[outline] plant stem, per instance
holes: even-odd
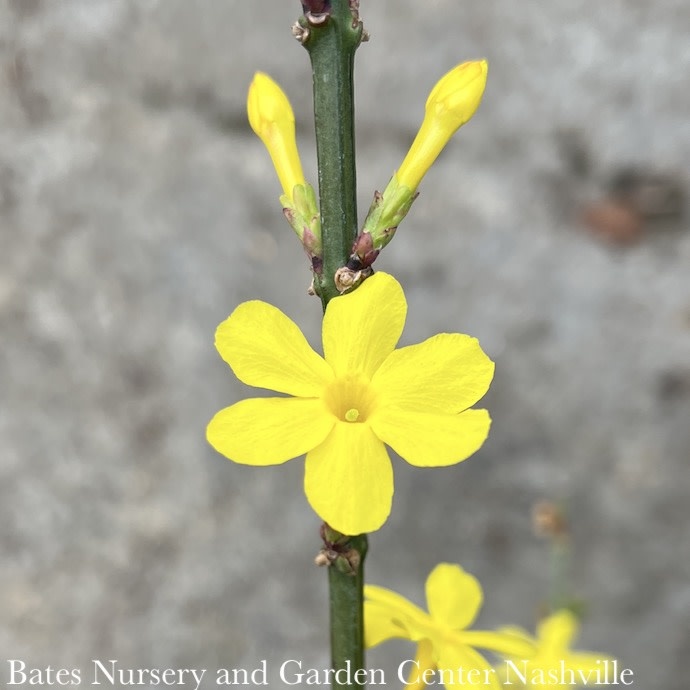
[[[325,24],[309,28],[309,37],[305,44],[310,55],[313,75],[313,87],[322,237],[323,241],[323,271],[315,286],[325,308],[329,300],[338,295],[334,280],[335,271],[347,263],[357,231],[356,177],[354,135],[354,100],[353,77],[354,55],[362,36],[361,22],[355,20],[348,0],[331,0],[330,15]]]
[[[569,578],[570,544],[569,539],[567,535],[556,535],[552,540],[550,558],[550,593],[549,600],[550,610],[552,613],[568,606],[569,600]]]
[[[364,654],[364,627],[363,610],[364,560],[367,550],[367,535],[360,535],[349,539],[350,559],[354,551],[358,554],[357,565],[352,573],[342,571],[334,563],[328,567],[329,581],[331,656],[332,668],[336,671],[331,688],[342,688],[346,687],[365,688],[365,681],[357,682],[364,674],[365,665]],[[361,669],[359,679],[355,674]],[[341,674],[336,673],[342,669]]]
[[[327,20],[310,26],[307,15],[300,22],[309,32],[305,45],[310,55],[312,68],[323,256],[323,272],[315,278],[315,289],[321,298],[324,312],[329,301],[338,295],[334,280],[335,271],[347,263],[357,231],[356,179],[354,133],[354,100],[353,77],[354,55],[362,37],[362,27],[351,0],[331,0],[319,4],[318,10],[328,15]],[[332,667],[335,671],[332,688],[350,687],[365,688],[365,683],[356,681],[364,676],[363,568],[367,547],[366,534],[341,540],[356,558],[350,560],[355,566],[352,573],[333,564],[329,568],[330,625]]]

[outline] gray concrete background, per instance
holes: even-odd
[[[204,426],[215,411],[247,394],[213,350],[213,328],[242,300],[261,297],[284,309],[318,343],[319,305],[306,295],[307,264],[278,207],[279,188],[267,155],[247,126],[243,100],[254,70],[266,70],[283,85],[295,106],[305,170],[315,179],[308,58],[289,34],[299,3],[202,0],[2,0],[0,12],[0,650],[33,666],[83,668],[86,685],[90,658],[119,659],[124,667],[241,667],[293,658],[321,667],[328,663],[325,574],[314,567],[318,524],[301,492],[303,461],[265,470],[231,465],[204,444]],[[495,423],[486,446],[458,468],[421,471],[396,460],[396,495],[392,518],[372,539],[367,578],[421,601],[425,575],[438,561],[458,561],[480,578],[487,594],[480,625],[532,624],[548,586],[546,544],[531,533],[530,510],[537,499],[560,500],[568,506],[574,534],[573,592],[589,605],[580,646],[617,655],[643,690],[686,690],[690,641],[689,475],[690,417],[690,236],[687,219],[647,224],[641,241],[629,247],[608,247],[586,231],[578,216],[584,207],[605,197],[606,178],[623,165],[670,173],[685,187],[690,156],[690,5],[683,0],[555,1],[362,0],[362,16],[373,39],[357,53],[358,156],[362,214],[402,157],[421,118],[423,102],[435,79],[460,60],[486,56],[490,63],[489,87],[478,115],[457,137],[425,180],[414,209],[377,265],[402,280],[410,303],[405,343],[447,330],[473,333],[497,363],[496,380],[486,401]],[[392,669],[413,647],[397,642],[370,654],[370,664]]]

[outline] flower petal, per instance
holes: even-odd
[[[369,601],[365,601],[364,606],[365,634],[365,648],[371,648],[381,643],[394,638],[407,639],[411,639],[408,628],[403,617],[397,617],[384,605]]]
[[[480,653],[468,646],[445,643],[439,648],[438,671],[438,683],[443,685],[447,688],[456,688],[479,687],[495,690],[501,690],[501,685],[498,679],[496,671],[492,669],[491,665]]]
[[[251,386],[260,387],[302,397],[319,397],[325,384],[332,380],[333,374],[329,366],[309,345],[302,333],[292,320],[275,307],[262,301],[250,301],[240,304],[228,318],[220,324],[216,332],[215,344],[222,358],[230,365],[238,379]]]
[[[335,421],[333,416],[327,413],[321,400],[308,398],[253,398],[241,401],[218,412],[207,426],[207,441],[219,452],[235,462],[254,465],[266,465],[279,464],[305,453],[320,444],[330,431]]]
[[[537,637],[540,643],[539,646],[542,651],[547,654],[553,654],[557,656],[569,648],[576,638],[578,631],[578,619],[572,612],[566,609],[562,609],[540,621],[537,627]]]
[[[364,585],[365,605],[370,606],[378,619],[379,631],[383,630],[383,617],[387,618],[389,622],[389,630],[396,631],[395,637],[401,637],[415,641],[428,637],[433,631],[433,625],[429,615],[404,597],[395,592],[382,587],[371,585]],[[369,637],[369,621],[365,616],[365,626]],[[401,635],[399,631],[405,631]]]
[[[462,640],[467,644],[473,647],[490,650],[503,656],[520,660],[525,659],[530,659],[536,655],[537,649],[533,640],[520,629],[503,628],[497,631],[462,631]]]
[[[452,465],[466,459],[478,450],[487,438],[491,422],[488,412],[484,410],[467,410],[459,414],[416,413],[392,407],[382,409],[377,407],[376,411],[369,420],[376,435],[411,465],[423,467],[436,467]]]
[[[381,527],[390,513],[393,491],[393,474],[390,459],[384,446],[376,437],[367,424],[336,421],[332,431],[321,445],[308,453],[305,468],[305,491],[310,504],[317,514],[333,528],[347,535],[355,535],[376,530]]]
[[[427,685],[425,681],[428,677],[426,673],[437,668],[434,657],[434,650],[432,642],[428,639],[424,639],[419,642],[415,656],[414,665],[411,665],[405,690],[423,690]]]
[[[494,371],[494,364],[482,350],[476,338],[460,334],[438,334],[419,344],[401,348],[392,352],[374,375],[372,382],[381,399],[381,404],[389,403],[414,410],[448,412],[460,412],[472,406],[487,393]]]
[[[392,276],[384,273],[376,273],[352,293],[335,298],[328,304],[323,323],[323,344],[326,361],[332,366],[336,376],[358,373],[371,377],[378,367],[393,351],[401,335],[405,321],[407,306],[401,286]]]
[[[462,630],[468,627],[474,622],[483,601],[483,595],[481,586],[477,579],[457,565],[448,563],[439,563],[429,575],[426,582],[426,592],[427,604],[430,615],[437,623],[455,630]]]

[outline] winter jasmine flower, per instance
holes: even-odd
[[[507,628],[503,630],[535,644],[536,652],[533,656],[528,658],[518,655],[506,655],[506,663],[501,669],[501,675],[507,687],[509,683],[514,687],[535,690],[548,690],[554,687],[566,687],[596,685],[602,684],[602,677],[611,673],[609,666],[614,661],[609,657],[598,653],[572,651],[571,646],[577,636],[578,628],[578,621],[575,615],[567,610],[560,610],[541,621],[538,625],[536,639],[520,628]],[[604,678],[604,684],[609,684],[610,679]]]
[[[323,320],[323,358],[312,349],[296,325],[278,309],[259,300],[242,303],[216,330],[216,348],[243,383],[280,392],[290,397],[249,398],[218,412],[207,428],[207,439],[216,450],[235,462],[254,465],[279,464],[306,453],[304,492],[316,513],[333,528],[349,536],[380,529],[390,513],[393,491],[393,471],[386,444],[413,466],[452,466],[478,451],[489,433],[490,420],[487,410],[468,409],[486,394],[495,367],[474,338],[456,333],[438,334],[419,344],[395,349],[404,327],[407,305],[401,286],[393,277],[381,272],[366,280],[358,290],[330,301]]]
[[[382,587],[365,585],[365,643],[368,648],[393,638],[407,639],[418,643],[415,660],[406,663],[408,690],[442,684],[447,688],[478,686],[500,690],[501,686],[497,673],[477,649],[484,649],[505,654],[531,656],[534,652],[533,643],[509,631],[493,632],[468,630],[478,615],[483,599],[483,592],[477,579],[457,565],[442,562],[433,569],[426,581],[427,613],[398,594]]]

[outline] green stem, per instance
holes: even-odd
[[[354,99],[353,76],[354,54],[362,38],[362,27],[348,0],[331,0],[325,7],[329,15],[326,21],[312,27],[304,16],[300,24],[309,31],[305,46],[310,55],[312,68],[323,256],[323,270],[314,282],[322,301],[324,312],[329,301],[339,294],[334,281],[335,272],[348,261],[357,232],[356,179],[354,133]],[[363,566],[367,548],[366,534],[345,539],[354,569],[340,568],[334,563],[329,568],[330,623],[332,667],[335,671],[332,688],[365,688],[365,682],[358,682],[364,675]]]
[[[567,606],[569,602],[569,576],[570,546],[568,536],[557,535],[552,540],[550,558],[550,589],[549,604],[552,613]]]
[[[330,299],[338,295],[334,280],[335,271],[347,263],[357,232],[356,180],[354,134],[354,100],[353,77],[354,55],[362,36],[362,24],[354,19],[348,0],[331,0],[330,16],[324,24],[309,28],[309,36],[305,44],[310,55],[313,75],[313,87],[322,237],[323,241],[323,271],[315,286],[325,307]]]
[[[349,559],[357,552],[353,573],[344,568],[339,568],[337,563],[331,564],[328,569],[329,579],[331,659],[332,667],[335,671],[331,687],[335,689],[347,687],[365,688],[364,629],[363,607],[364,561],[367,550],[367,535],[361,535],[350,538],[348,545],[350,550]]]

